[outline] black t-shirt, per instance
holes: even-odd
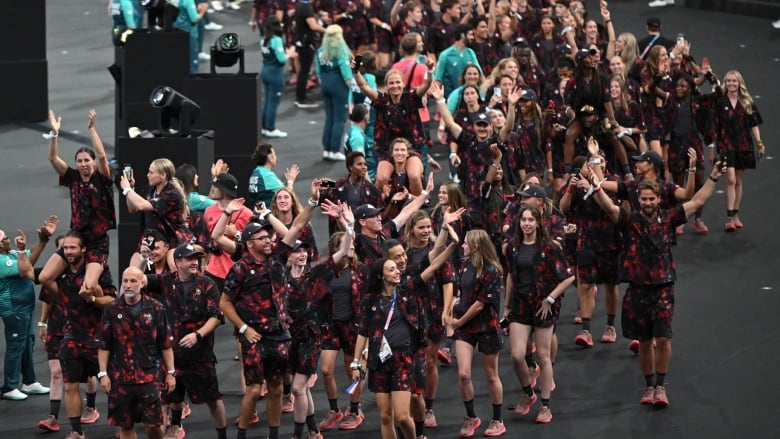
[[[400,312],[396,303],[395,309],[393,311],[388,328],[384,333],[384,335],[388,342],[392,350],[408,352],[412,351],[412,340],[414,340],[414,334],[413,329]],[[392,306],[393,296],[382,296],[379,303],[382,310],[387,314]]]
[[[521,243],[520,247],[516,250],[513,263],[515,264],[513,274],[513,278],[515,285],[515,291],[521,294],[528,294],[535,291],[533,271],[534,267],[533,260],[536,249],[535,245],[523,244]]]
[[[317,32],[313,31],[306,21],[311,17],[316,17],[314,10],[310,3],[306,2],[307,3],[298,2],[296,6],[294,17],[295,23],[295,36],[296,42],[300,42],[303,44],[311,44],[316,40]]]
[[[339,321],[349,321],[353,318],[352,299],[352,293],[351,270],[348,266],[340,271],[339,277],[334,276],[329,285],[331,292],[333,303],[333,319]]]

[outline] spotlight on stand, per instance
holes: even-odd
[[[210,49],[211,60],[210,67],[211,74],[216,74],[216,67],[231,67],[239,61],[239,74],[244,74],[244,49],[240,42],[238,34],[234,33],[226,33],[219,36],[214,44]]]
[[[154,108],[160,108],[160,135],[166,137],[186,137],[190,135],[191,129],[191,125],[195,123],[199,114],[200,108],[196,103],[169,87],[165,86],[160,86],[154,89],[150,97],[150,102]]]

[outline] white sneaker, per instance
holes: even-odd
[[[648,7],[655,8],[667,6],[673,6],[675,2],[675,0],[655,0],[653,1],[648,3]]]
[[[29,385],[22,385],[21,391],[26,394],[31,395],[40,395],[47,394],[51,391],[49,388],[42,385],[38,382],[35,382]]]
[[[298,108],[305,109],[316,108],[320,105],[317,103],[310,102],[306,101],[300,102],[295,100],[294,105]]]
[[[25,400],[29,397],[26,394],[21,392],[17,389],[14,389],[10,391],[2,394],[2,399],[12,400],[17,401]]]
[[[288,136],[288,133],[280,130],[278,129],[276,129],[268,132],[267,129],[263,135],[266,137],[273,138],[284,138]]]
[[[777,21],[772,22],[772,26],[776,29],[780,29],[780,19],[776,20]]]
[[[331,160],[332,153],[328,151],[323,151],[322,156],[323,159],[326,160]]]
[[[198,55],[198,59],[202,61],[209,61],[211,58],[209,53],[201,52]]]
[[[221,1],[217,0],[215,1],[211,1],[211,5],[214,10],[216,11],[220,11],[224,10],[224,7]]]
[[[330,159],[334,161],[344,161],[346,160],[346,156],[341,152],[332,152],[331,155]]]
[[[457,173],[453,174],[450,174],[449,176],[449,180],[452,182],[456,183],[460,183],[460,180],[457,174]]]
[[[228,2],[226,6],[231,9],[234,10],[239,10],[240,8],[240,2],[236,1],[232,2]]]
[[[223,26],[219,24],[212,21],[205,25],[204,26],[205,31],[206,30],[213,31],[223,30]]]

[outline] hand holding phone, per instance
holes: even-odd
[[[353,72],[357,72],[361,67],[363,62],[363,58],[362,55],[356,55],[355,54],[352,68]]]
[[[129,181],[131,180],[132,172],[132,166],[129,164],[124,164],[123,167],[123,171],[125,178]]]

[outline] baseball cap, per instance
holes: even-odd
[[[663,168],[663,160],[660,155],[656,151],[648,150],[637,156],[633,156],[632,158],[637,161],[642,162],[648,162],[652,163],[655,167],[660,169]]]
[[[521,37],[517,37],[513,42],[513,46],[518,47],[524,48],[529,47],[528,41],[525,38]]]
[[[228,173],[223,173],[218,175],[212,184],[219,189],[224,193],[229,196],[233,198],[237,198],[238,183],[237,179],[232,175]]]
[[[585,49],[583,48],[578,51],[576,55],[576,61],[580,61],[586,57],[595,55],[597,53],[596,49]]]
[[[524,197],[533,197],[537,198],[546,199],[547,197],[545,190],[539,185],[533,184],[529,184],[521,191],[518,194]]]
[[[537,96],[535,92],[533,90],[529,89],[524,89],[521,96],[520,95],[520,100],[528,100],[535,101],[537,100]]]
[[[195,256],[204,256],[204,253],[198,250],[191,244],[184,244],[177,247],[174,252],[174,259],[189,258]]]
[[[273,232],[273,227],[270,223],[266,222],[259,223],[258,222],[248,223],[241,233],[241,242],[246,243],[249,239],[253,235],[259,232],[264,229],[268,230],[269,232]]]
[[[647,27],[656,29],[661,27],[661,22],[660,18],[656,17],[651,17],[647,19],[646,24]]]
[[[479,112],[472,115],[470,119],[471,123],[475,125],[481,123],[489,125],[490,124],[490,120],[487,114],[483,112]]]
[[[381,213],[383,209],[377,208],[370,204],[363,204],[356,209],[354,213],[355,217],[357,220],[375,217]]]
[[[296,240],[292,247],[291,247],[293,252],[303,248],[307,249],[310,248],[310,243],[299,240]]]
[[[586,104],[579,109],[579,114],[595,114],[597,113],[596,109],[592,106]]]

